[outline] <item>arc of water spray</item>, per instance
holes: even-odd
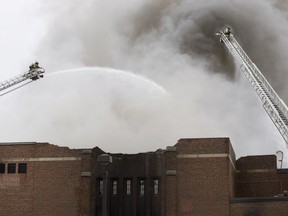
[[[102,67],[85,67],[81,68],[68,69],[57,71],[52,72],[45,74],[47,75],[51,74],[52,75],[62,73],[76,72],[87,71],[99,71],[104,72],[108,74],[120,74],[136,79],[141,80],[139,81],[148,83],[157,89],[164,94],[169,94],[165,88],[154,81],[148,78],[141,75],[135,74],[129,71],[120,70],[112,68]]]

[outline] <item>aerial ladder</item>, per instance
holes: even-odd
[[[261,72],[245,52],[236,40],[231,32],[231,30],[228,26],[224,31],[217,32],[216,35],[220,36],[220,42],[223,42],[235,59],[239,64],[242,71],[251,84],[254,89],[262,102],[263,107],[284,139],[288,148],[288,109],[286,105],[283,101],[277,94],[274,90]]]
[[[21,87],[39,79],[44,77],[45,69],[39,66],[38,62],[36,62],[29,66],[29,71],[27,72],[14,77],[0,83],[0,96],[4,95]],[[21,83],[22,85],[19,84]],[[7,90],[9,89],[10,91]]]

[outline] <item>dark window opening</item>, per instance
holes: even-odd
[[[18,166],[18,173],[27,173],[27,164],[25,163],[19,163]]]
[[[102,179],[100,179],[99,182],[99,195],[101,195],[102,196],[104,192],[104,184]]]
[[[126,195],[131,195],[132,189],[132,180],[128,179],[126,181]]]
[[[9,163],[8,166],[8,172],[9,174],[16,173],[16,164],[14,163]]]
[[[114,196],[117,195],[117,187],[118,183],[117,180],[113,180],[112,183],[112,193]]]
[[[1,163],[0,166],[0,173],[3,174],[5,173],[5,164]]]
[[[139,195],[142,197],[145,195],[145,183],[144,179],[140,179],[139,185],[140,189],[139,187],[140,191]]]
[[[153,193],[154,195],[158,195],[159,193],[159,180],[158,179],[154,179],[153,182]]]

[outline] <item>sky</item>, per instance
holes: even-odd
[[[265,112],[256,94],[223,45],[214,33],[227,26],[231,26],[235,37],[285,102],[288,103],[287,84],[288,9],[286,1],[266,0],[255,0],[247,2],[236,0],[213,0],[209,1],[193,0],[128,0],[112,1],[88,0],[84,1],[76,0],[49,1],[39,0],[0,0],[0,24],[2,31],[0,37],[1,48],[0,79],[4,80],[25,72],[31,63],[37,60],[47,70],[44,78],[6,95],[0,98],[1,142],[46,142],[72,148],[91,148],[97,146],[108,152],[134,153],[159,149],[174,145],[181,138],[229,137],[238,158],[243,156],[262,154],[274,154],[281,149],[288,156],[287,148],[281,136]]]

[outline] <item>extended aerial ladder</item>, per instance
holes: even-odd
[[[231,32],[231,28],[226,28],[225,31],[221,31],[215,35],[220,36],[220,42],[224,43],[237,62],[240,64],[240,68],[255,90],[257,94],[263,103],[263,107],[269,116],[284,139],[288,147],[288,109],[286,105],[273,89],[264,76],[257,67],[251,60],[236,40]]]
[[[37,80],[44,77],[44,75],[43,75],[45,71],[44,68],[40,67],[39,68],[38,62],[36,62],[29,67],[29,71],[25,73],[19,75],[7,80],[0,83],[0,96],[1,96],[8,93],[9,92],[17,89],[23,86],[28,84],[33,81]],[[15,88],[11,90],[10,89],[10,87],[15,87]],[[25,83],[21,85],[20,84],[20,83]],[[8,89],[11,91],[7,91]]]

